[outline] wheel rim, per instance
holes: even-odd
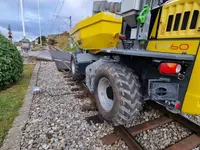
[[[74,60],[73,59],[71,65],[72,74],[75,74],[75,69],[76,71],[75,64]]]
[[[104,109],[108,112],[111,111],[112,107],[113,109],[114,101],[113,91],[110,81],[106,78],[101,78],[98,84],[98,89],[97,87],[99,100],[101,104],[101,105],[103,108]]]

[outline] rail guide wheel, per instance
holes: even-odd
[[[140,91],[140,84],[136,75],[132,73],[132,71],[126,67],[118,64],[105,64],[101,66],[97,72],[94,83],[96,85],[95,90],[95,96],[97,104],[99,111],[103,117],[114,125],[116,126],[120,125],[124,125],[132,122],[138,117],[140,113],[139,112],[142,108],[142,95]]]
[[[78,69],[79,71],[79,68],[77,60],[77,53],[73,53],[72,56],[71,61],[70,65],[71,63],[71,68],[72,76],[74,80],[82,80],[83,78],[83,76],[79,73]]]

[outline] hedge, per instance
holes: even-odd
[[[23,71],[23,60],[20,54],[20,53],[14,44],[13,44],[6,38],[2,35],[0,33],[0,89],[1,89],[8,86],[9,85],[18,81],[19,80],[21,75]]]

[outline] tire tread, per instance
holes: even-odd
[[[76,52],[72,54],[72,58],[71,63],[72,63],[73,58],[75,62],[75,68],[76,66],[75,70],[75,74],[72,73],[72,76],[74,80],[82,80],[84,77],[80,74],[78,70],[79,70],[79,66],[76,64],[78,63],[77,60],[77,56],[78,52]]]
[[[117,126],[120,125],[124,125],[130,123],[135,119],[136,119],[139,114],[140,114],[140,110],[142,109],[142,99],[141,86],[137,75],[130,69],[123,65],[117,64],[118,63],[115,63],[111,64],[106,64],[100,67],[99,69],[105,69],[109,71],[111,76],[116,79],[116,84],[121,95],[121,100],[118,113],[116,115],[112,120],[113,125]]]

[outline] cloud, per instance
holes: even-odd
[[[87,17],[92,15],[92,10],[93,0],[65,0],[64,5],[63,4],[63,0],[44,0],[40,0],[40,12],[41,20],[42,34],[45,35],[56,33],[65,31],[69,31],[69,20],[65,18],[57,18],[53,15],[58,1],[59,1],[55,15],[56,14],[60,14],[58,15],[63,16],[67,17],[72,16],[72,22],[73,26],[79,21],[85,18],[83,16]],[[0,30],[2,30],[3,34],[7,36],[7,29],[8,24],[10,24],[12,29],[13,35],[13,36],[15,40],[23,38],[22,29],[20,6],[19,0],[1,0],[0,3],[0,10],[4,13],[0,13]],[[37,0],[24,0],[24,10],[25,24],[27,36],[29,38],[34,38],[39,36],[38,18],[37,5]],[[120,0],[111,0],[114,1],[122,1]],[[62,5],[62,10],[61,8]],[[58,11],[61,10],[60,12]]]
[[[36,12],[27,11],[26,13],[25,11],[24,17],[26,22],[38,22],[38,14],[34,13]],[[40,16],[40,20],[42,21],[43,19],[44,18]]]

